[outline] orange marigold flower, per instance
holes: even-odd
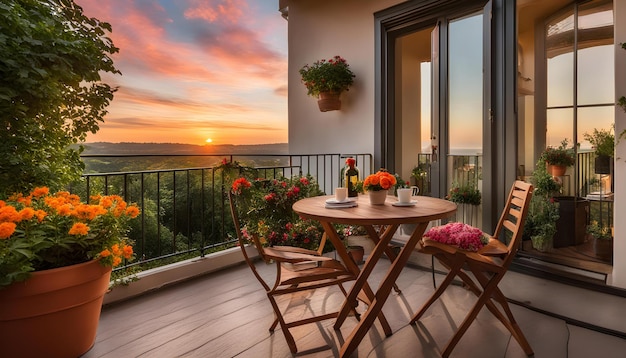
[[[12,206],[7,206],[0,208],[0,222],[19,222],[21,219],[21,217],[17,210]]]
[[[0,239],[6,239],[10,237],[15,231],[16,227],[16,224],[12,222],[2,222],[4,223],[0,223]]]
[[[110,256],[111,254],[111,252],[107,249],[105,249],[101,251],[100,256],[101,257],[105,258],[106,257]]]
[[[109,197],[102,197],[100,201],[100,205],[104,208],[110,208],[113,204],[113,200]]]
[[[68,233],[71,235],[81,236],[82,235],[87,235],[89,228],[85,223],[75,223],[70,229]]]
[[[90,196],[90,202],[95,203],[99,203],[102,197],[100,194],[96,194],[98,195],[94,195]]]
[[[69,204],[64,204],[57,207],[56,206],[56,211],[58,215],[62,216],[66,216],[71,215],[72,211],[72,206]]]
[[[2,200],[0,200],[0,208],[4,207],[5,205],[6,207],[6,202]]]
[[[47,214],[48,213],[43,210],[37,210],[35,213],[35,214],[37,218],[38,222],[42,222],[47,215]]]
[[[30,207],[25,207],[27,208],[21,209],[19,213],[21,217],[21,220],[29,220],[33,218],[35,214],[35,210]]]
[[[126,215],[127,215],[131,218],[135,218],[139,215],[140,211],[138,207],[136,205],[132,205],[132,206],[127,207],[126,211]]]
[[[111,248],[112,253],[116,256],[118,256],[122,255],[122,252],[119,246],[119,244],[114,244]]]
[[[132,257],[133,253],[133,247],[129,245],[124,245],[123,250],[123,257],[127,259],[129,259]]]
[[[37,187],[32,191],[31,195],[36,198],[45,196],[49,194],[49,188],[45,187]]]
[[[113,259],[113,265],[114,267],[119,265],[122,261],[122,259],[118,256],[114,256]]]

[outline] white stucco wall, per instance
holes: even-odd
[[[626,288],[626,221],[624,220],[626,211],[626,138],[622,138],[616,148],[616,153],[614,185],[614,259],[612,280],[611,284],[618,287]],[[616,79],[615,88],[616,98],[626,95],[626,50],[621,49],[621,44],[626,42],[626,1],[614,1],[615,37],[615,71]],[[626,130],[626,113],[620,108],[616,106],[615,129],[616,136]]]
[[[374,153],[374,123],[375,93],[374,36],[374,13],[403,1],[397,0],[299,0],[289,2],[288,44],[289,48],[289,81],[288,98],[289,132],[288,136],[290,153],[299,154],[326,153]],[[341,95],[342,107],[341,111],[320,112],[317,106],[317,99],[309,96],[300,79],[299,70],[304,64],[310,64],[320,59],[328,59],[338,54],[345,58],[356,76],[354,85]]]

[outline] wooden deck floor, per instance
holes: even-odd
[[[292,357],[279,327],[273,335],[267,331],[274,317],[271,308],[261,287],[245,265],[240,265],[124,302],[104,308],[95,345],[83,358],[108,357]],[[452,286],[444,294],[441,300],[434,304],[416,326],[407,325],[410,317],[433,292],[430,273],[406,267],[397,282],[403,291],[401,295],[392,293],[383,310],[389,321],[394,333],[391,337],[385,337],[378,323],[370,330],[353,356],[364,357],[440,357],[440,352],[475,300],[474,296],[462,287]],[[626,351],[626,341],[612,337],[617,343],[596,332],[570,326],[559,320],[512,304],[516,317],[538,357],[586,357],[590,356],[618,357],[610,352]],[[487,310],[483,310],[453,352],[452,357],[525,357],[524,353],[508,332]],[[340,331],[334,331],[332,320],[300,327],[293,331],[299,350],[298,356],[315,357],[336,357],[343,339],[350,333],[357,320],[350,316]],[[317,312],[334,309],[341,304],[343,297],[339,290],[317,290],[315,297],[301,295],[285,296],[281,305],[290,307],[288,317],[308,315],[311,310]],[[375,289],[389,265],[388,260],[381,260],[369,281]],[[258,263],[263,275],[273,275],[274,266]],[[590,341],[597,341],[600,348],[594,348]],[[586,356],[591,346],[594,352]]]

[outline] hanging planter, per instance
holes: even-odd
[[[308,95],[319,98],[318,103],[320,111],[325,112],[334,110],[338,110],[342,107],[339,97],[343,91],[348,91],[354,80],[355,76],[349,67],[345,59],[339,56],[335,56],[327,60],[323,59],[315,62],[311,65],[305,65],[299,71],[302,81],[306,87]]]
[[[341,105],[340,94],[335,92],[321,92],[319,95],[318,105],[321,112],[324,112],[336,110],[341,110]]]

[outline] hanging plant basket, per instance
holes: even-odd
[[[319,95],[318,104],[320,111],[324,112],[336,110],[340,110],[341,106],[340,93],[332,92],[321,92]]]

